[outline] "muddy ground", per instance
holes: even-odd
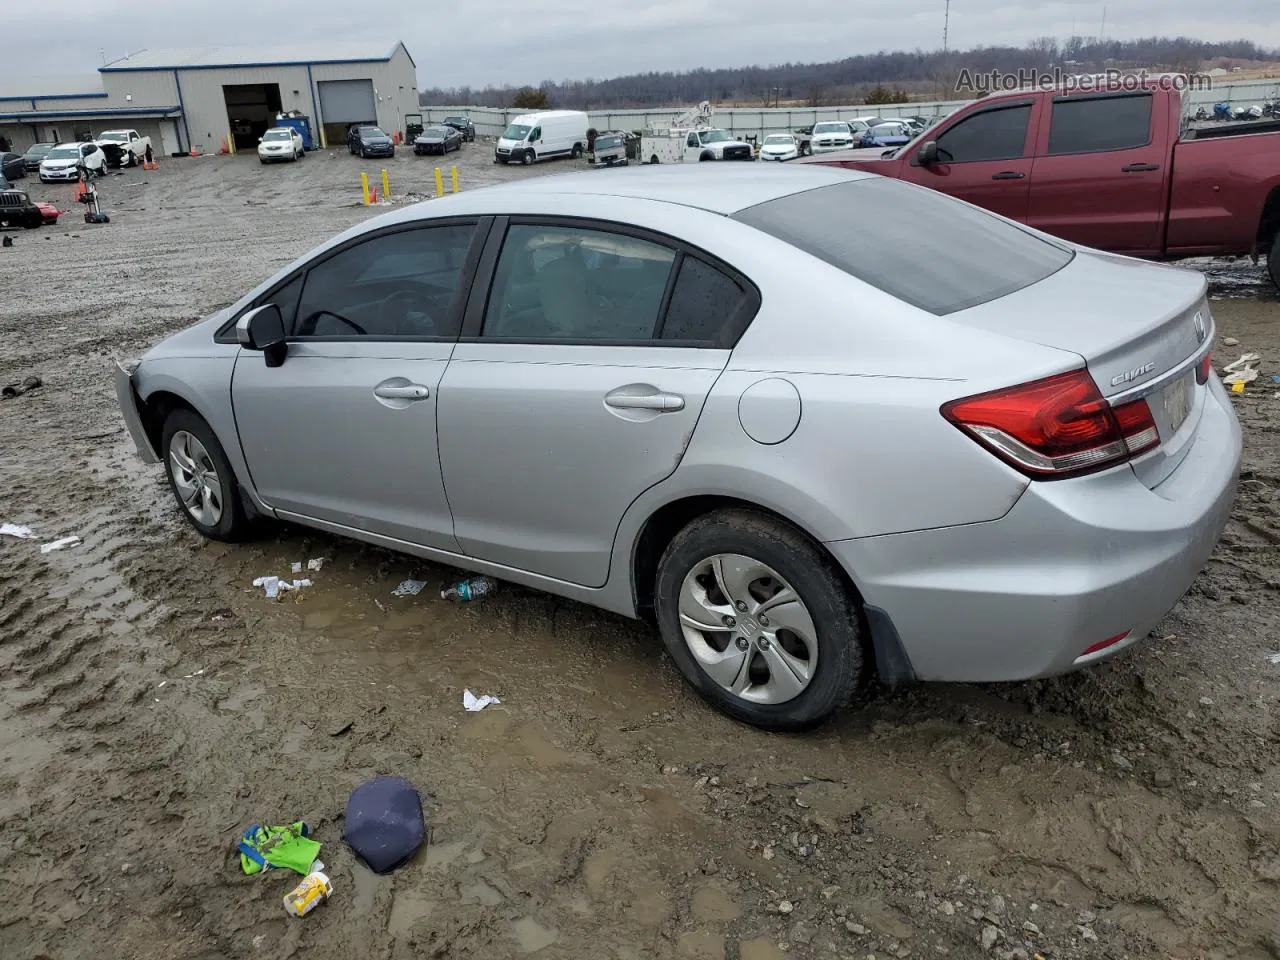
[[[1252,264],[1210,264],[1220,336],[1218,357],[1260,352],[1264,376],[1235,401],[1246,433],[1245,477],[1231,526],[1209,567],[1149,641],[1120,661],[1057,681],[1002,686],[930,686],[883,698],[808,737],[766,735],[724,720],[689,693],[646,626],[509,585],[487,601],[460,608],[436,599],[454,571],[290,527],[240,547],[203,543],[177,514],[159,468],[137,462],[114,405],[109,356],[131,354],[225,302],[325,237],[370,214],[358,204],[358,160],[320,152],[296,166],[265,169],[249,157],[174,160],[103,181],[110,226],[85,227],[76,209],[59,227],[19,233],[0,255],[0,382],[40,374],[44,388],[0,405],[0,520],[32,525],[40,542],[0,537],[0,958],[173,958],[537,957],[542,958],[1013,957],[1280,958],[1280,663],[1280,484],[1280,308]],[[434,834],[430,848],[398,873],[379,879],[356,865],[340,839],[346,795],[359,781],[382,772],[405,775],[421,788]],[[245,825],[299,818],[313,825],[336,887],[333,900],[303,921],[285,916],[286,875],[242,876],[232,850]],[[271,603],[250,582],[316,556],[329,561],[302,596]],[[459,159],[462,187],[546,171],[493,168],[483,142]],[[404,156],[390,164],[393,193],[430,190],[430,163]],[[472,715],[461,709],[462,689],[501,696],[502,704]],[[38,543],[71,533],[84,545],[42,555]],[[390,595],[407,576],[429,582],[418,598]],[[72,207],[69,188],[32,185],[33,193]]]

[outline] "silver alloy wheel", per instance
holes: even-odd
[[[818,652],[816,628],[811,615],[796,591],[771,566],[739,554],[718,554],[701,561],[684,577],[679,596],[680,625],[686,645],[703,670],[723,688],[741,699],[760,704],[780,704],[796,698],[808,687],[816,671]]]
[[[223,511],[222,490],[216,467],[204,445],[194,435],[180,429],[171,437],[169,453],[169,468],[174,484],[185,507],[194,519],[202,525],[213,527],[219,523]]]

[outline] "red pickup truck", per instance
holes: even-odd
[[[974,101],[903,147],[878,155],[835,153],[799,161],[864,170],[929,186],[1072,242],[1137,257],[1161,260],[1200,256],[1247,255],[1266,257],[1271,279],[1280,286],[1280,123],[1237,124],[1227,123],[1192,124],[1185,116],[1181,92],[1166,84],[1148,84],[1140,89],[1075,92],[1040,90],[994,95]]]

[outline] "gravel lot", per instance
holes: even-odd
[[[176,514],[160,469],[136,461],[114,404],[110,354],[129,355],[224,303],[318,242],[371,214],[359,204],[358,172],[383,166],[320,151],[297,165],[263,168],[252,157],[163,160],[159,172],[129,171],[100,185],[111,225],[86,227],[77,208],[57,227],[19,233],[0,255],[0,383],[38,373],[44,388],[0,405],[0,521],[30,524],[45,539],[78,533],[84,545],[43,555],[35,544],[0,537],[0,958],[63,958],[506,957],[603,958],[951,957],[1280,958],[1280,664],[1268,660],[1280,647],[1280,398],[1280,309],[1253,264],[1209,264],[1225,360],[1247,350],[1261,353],[1263,376],[1235,401],[1246,432],[1245,478],[1230,528],[1209,567],[1151,640],[1120,661],[1054,682],[922,688],[878,701],[809,737],[770,736],[730,723],[691,696],[645,626],[512,586],[464,608],[435,599],[455,571],[290,527],[240,547],[203,543]],[[435,836],[427,853],[383,879],[360,869],[339,839],[346,795],[358,781],[379,773],[405,774],[422,789]],[[334,899],[303,921],[282,912],[288,876],[242,877],[233,844],[247,824],[297,818],[313,825],[336,886]],[[296,601],[267,602],[250,581],[320,555],[330,561]],[[494,167],[484,141],[457,156],[462,187],[568,169],[568,161],[527,169]],[[430,191],[432,161],[405,155],[389,163],[393,194]],[[460,705],[463,688],[500,695],[503,705],[470,715]],[[34,195],[71,208],[70,189],[27,182]],[[406,576],[429,582],[419,598],[390,596]]]

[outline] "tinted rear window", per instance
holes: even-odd
[[[1069,263],[1074,253],[980,210],[929,189],[880,178],[839,183],[770,201],[739,211],[733,218],[786,242],[895,297],[939,316],[999,298],[1043,279]]]

